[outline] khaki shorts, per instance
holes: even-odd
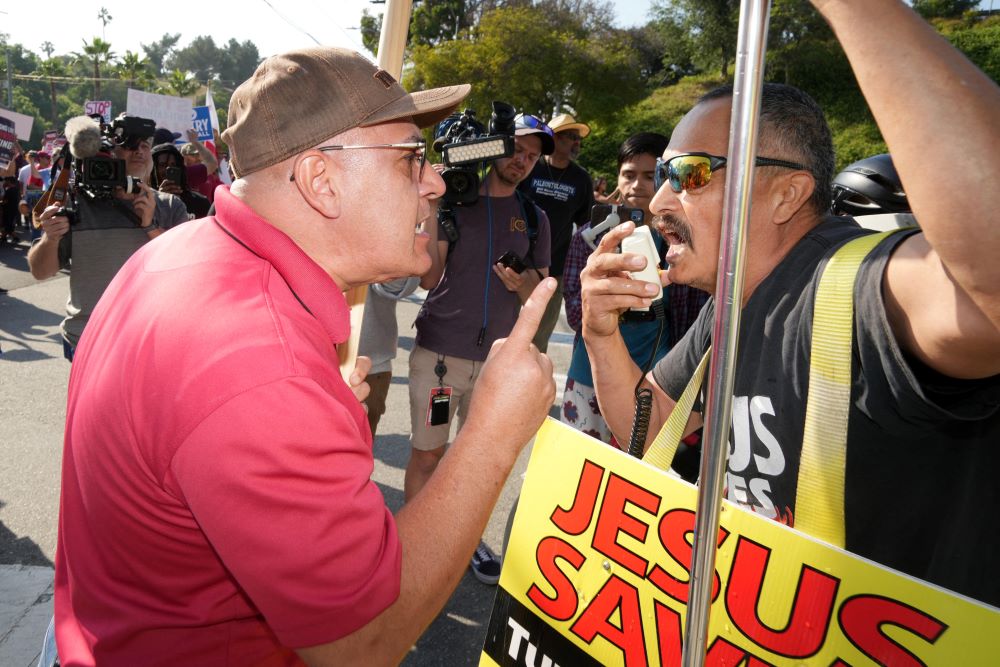
[[[410,355],[409,388],[411,419],[411,444],[413,448],[424,451],[437,449],[448,444],[452,425],[457,412],[459,430],[467,415],[473,389],[484,362],[443,355],[447,370],[442,383],[452,389],[448,423],[435,426],[427,426],[428,410],[431,390],[440,386],[434,368],[441,355],[416,345]]]

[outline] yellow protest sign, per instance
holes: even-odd
[[[679,665],[687,597],[696,488],[550,419],[539,431],[524,482],[480,664],[543,667],[590,665]],[[706,665],[867,665],[1000,665],[1000,611],[840,550],[725,502],[721,520]]]

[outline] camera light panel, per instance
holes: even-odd
[[[443,150],[444,162],[449,166],[459,166],[507,157],[512,154],[513,143],[512,138],[499,136],[468,141],[445,146]]]

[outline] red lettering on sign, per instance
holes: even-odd
[[[660,662],[661,667],[679,667],[682,662],[682,635],[680,615],[675,611],[654,600],[654,607],[657,625],[657,634]],[[705,667],[765,667],[771,664],[734,645],[722,637],[716,637],[706,654],[704,663]]]
[[[587,558],[570,544],[557,537],[549,536],[540,541],[536,550],[536,563],[546,582],[553,588],[555,593],[553,597],[549,597],[533,582],[526,595],[542,612],[557,620],[566,621],[573,617],[577,611],[578,599],[574,585],[556,563],[557,559],[562,559],[578,571]]]
[[[585,532],[591,521],[603,478],[604,469],[587,459],[581,472],[579,481],[573,504],[568,511],[558,507],[554,510],[549,520],[568,535],[579,535]]]
[[[654,608],[656,621],[658,646],[661,667],[679,667],[681,663],[683,638],[679,613],[654,600]]]
[[[760,646],[774,653],[791,658],[806,658],[816,653],[823,645],[833,610],[839,580],[803,564],[788,621],[784,628],[776,630],[766,626],[757,614],[770,553],[770,549],[741,536],[738,541],[726,592],[726,607],[733,622],[746,636]]]
[[[640,577],[644,577],[648,563],[646,559],[621,545],[618,541],[619,533],[624,533],[644,544],[650,525],[625,512],[626,504],[632,504],[656,516],[660,502],[660,497],[612,473],[607,483],[602,503],[599,511],[593,538],[593,548],[602,553]]]
[[[905,648],[893,641],[883,633],[882,626],[887,625],[897,626],[914,634],[933,644],[947,628],[945,624],[924,612],[898,601],[875,595],[860,595],[848,599],[842,604],[839,614],[840,627],[849,641],[868,657],[880,664],[909,666],[926,665],[923,661]]]
[[[773,667],[770,663],[758,658],[746,650],[736,646],[721,637],[717,637],[706,654],[704,665],[708,667]]]
[[[598,634],[623,651],[626,667],[645,667],[647,663],[638,590],[633,586],[613,574],[571,627],[572,632],[590,645]],[[619,611],[621,627],[615,626],[610,619],[616,611]]]
[[[680,565],[690,572],[693,548],[686,538],[694,529],[695,513],[686,509],[675,509],[666,512],[660,520],[658,531],[660,542],[666,552]],[[682,581],[671,575],[658,565],[654,565],[648,576],[648,580],[669,596],[680,603],[687,604],[689,581]],[[712,598],[713,603],[717,599],[721,585],[720,577],[717,570],[714,575]],[[716,546],[721,547],[729,534],[727,530],[720,527]]]

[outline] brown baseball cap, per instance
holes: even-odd
[[[231,164],[235,173],[242,176],[276,164],[331,137],[354,127],[366,127],[394,120],[409,118],[420,128],[435,124],[448,116],[470,91],[468,84],[439,88],[408,94],[391,75],[354,51],[332,47],[312,47],[267,58],[249,79],[240,85],[232,95],[228,113],[228,127],[221,135],[231,152]]]

